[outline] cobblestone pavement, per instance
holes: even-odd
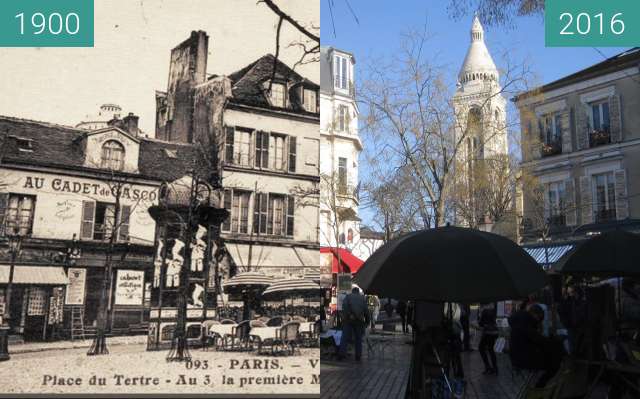
[[[319,384],[317,380],[320,370],[318,349],[301,349],[299,354],[292,356],[257,356],[251,353],[206,351],[199,349],[191,349],[192,364],[166,362],[167,351],[147,352],[144,344],[110,345],[110,355],[86,356],[86,348],[63,349],[13,354],[10,361],[0,362],[0,386],[3,393],[34,393],[38,392],[55,393],[187,393],[268,393],[319,394]]]
[[[368,350],[364,344],[363,359],[360,363],[353,360],[337,361],[323,352],[321,375],[321,398],[326,399],[363,399],[404,398],[409,372],[409,365],[412,345],[407,344],[410,340],[409,335],[393,334],[382,338],[383,342],[373,343],[373,350]],[[478,351],[463,354],[463,364],[467,384],[464,399],[515,399],[521,385],[524,381],[524,377],[512,374],[508,355],[498,354],[498,365],[500,372],[498,376],[489,376],[481,374],[484,368]],[[602,392],[596,392],[592,399],[602,399],[606,397]]]

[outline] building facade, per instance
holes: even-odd
[[[358,109],[355,98],[354,79],[355,58],[352,54],[332,47],[322,47],[320,59],[321,65],[321,79],[320,102],[321,113],[320,130],[321,141],[320,150],[321,157],[320,170],[321,180],[320,241],[322,247],[340,247],[348,249],[355,255],[361,258],[363,254],[359,252],[360,230],[360,220],[358,216],[359,197],[358,170],[359,154],[363,148],[358,133]]]
[[[183,160],[192,156],[190,148],[184,145],[164,143],[137,136],[137,125],[129,131],[113,126],[91,131],[40,122],[0,116],[1,145],[0,150],[0,286],[2,302],[9,280],[11,257],[7,243],[9,235],[20,235],[22,244],[14,266],[10,313],[11,334],[29,340],[71,336],[72,329],[90,336],[95,330],[108,252],[114,269],[112,287],[108,295],[111,318],[111,330],[113,334],[145,332],[148,315],[149,286],[151,281],[155,223],[146,210],[158,201],[158,188],[162,181],[176,179],[188,169]],[[110,251],[111,236],[114,245]]]
[[[172,50],[167,92],[156,91],[157,115],[155,136],[169,142],[190,143],[198,146],[211,144],[218,151],[210,158],[221,167],[224,192],[221,206],[231,213],[221,230],[227,253],[228,267],[235,272],[258,271],[281,278],[299,276],[319,271],[319,154],[320,150],[318,85],[301,76],[270,53],[229,76],[206,75],[208,36],[202,31],[193,33],[189,38]]]
[[[454,145],[460,149],[456,151],[456,168],[457,190],[469,193],[468,199],[459,202],[464,204],[465,210],[457,209],[455,220],[456,224],[471,226],[475,224],[490,230],[493,222],[485,218],[481,211],[471,212],[477,207],[473,201],[474,179],[482,178],[482,166],[493,160],[497,162],[507,157],[508,149],[506,118],[506,101],[502,93],[499,71],[485,43],[484,30],[477,16],[475,15],[470,32],[470,45],[458,75],[458,84],[453,100],[455,122],[454,131]]]
[[[519,109],[522,131],[522,174],[521,179],[523,238],[526,243],[549,241],[559,245],[584,238],[586,234],[605,231],[612,228],[639,229],[640,206],[640,116],[637,111],[640,107],[640,49],[634,48],[590,67],[518,96],[514,100]]]

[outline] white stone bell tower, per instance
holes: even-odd
[[[456,157],[457,177],[461,182],[470,184],[476,175],[474,171],[479,162],[508,154],[508,148],[506,122],[506,101],[501,92],[498,70],[484,40],[484,30],[477,15],[473,19],[470,35],[471,42],[458,76],[457,88],[454,98],[454,108],[456,119],[454,134],[455,143],[461,142]]]

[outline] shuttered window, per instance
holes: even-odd
[[[296,137],[289,137],[288,162],[288,171],[292,173],[296,173],[297,151],[297,142]]]
[[[119,224],[120,224],[118,229],[119,231],[119,241],[129,241],[130,221],[131,210],[131,206],[125,205],[121,207],[120,219]]]
[[[226,127],[225,148],[225,159],[226,163],[230,164],[234,163],[234,127]]]
[[[82,239],[93,239],[94,220],[95,214],[95,202],[91,201],[83,201],[82,215],[81,236]]]
[[[223,207],[228,213],[229,211],[229,216],[225,219],[222,225],[222,230],[227,232],[230,231],[231,227],[231,223],[232,201],[232,191],[227,189],[228,190],[224,190],[223,201]]]
[[[289,196],[287,198],[287,202],[286,225],[286,236],[294,236],[295,203],[295,197]]]
[[[269,132],[258,131],[256,132],[255,147],[256,154],[255,161],[255,166],[261,168],[267,168],[269,165]]]

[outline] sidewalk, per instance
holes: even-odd
[[[18,344],[11,344],[9,347],[9,354],[16,354],[39,352],[53,350],[60,350],[82,348],[89,348],[92,343],[93,339],[86,339],[84,340],[67,340],[48,342],[33,342]],[[147,335],[137,335],[135,336],[121,336],[107,337],[107,341],[108,345],[130,345],[145,344],[147,340]]]

